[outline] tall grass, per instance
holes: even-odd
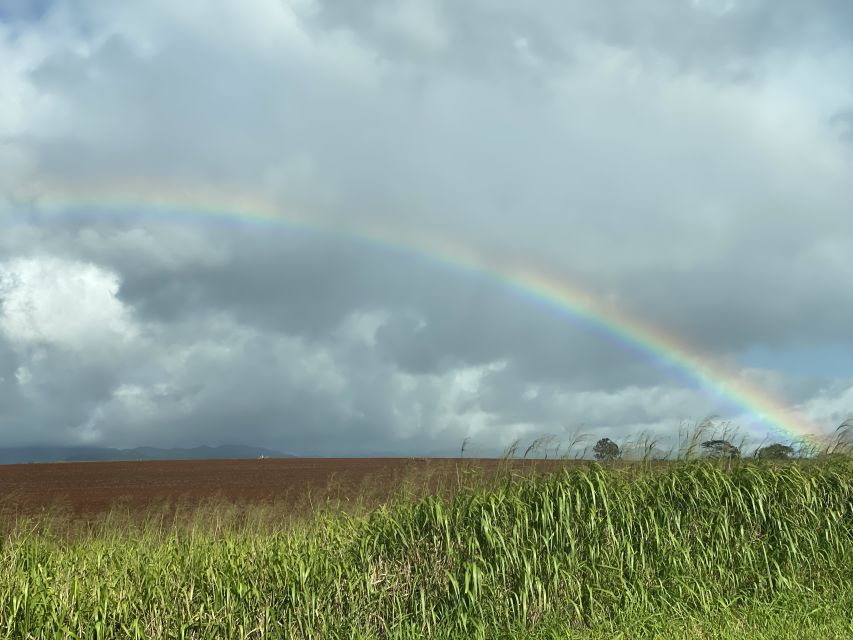
[[[853,637],[848,613],[853,609],[853,460],[840,458],[786,464],[679,462],[663,467],[580,465],[551,474],[501,478],[494,486],[463,489],[449,496],[395,502],[362,516],[322,510],[307,522],[281,531],[245,517],[238,522],[214,511],[185,528],[106,524],[97,531],[70,537],[33,523],[20,522],[0,546],[0,638],[404,638],[427,637],[489,638],[510,637],[752,637]]]

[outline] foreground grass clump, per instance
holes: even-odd
[[[655,469],[589,466],[531,478],[507,478],[494,487],[459,491],[452,499],[429,498],[413,503],[399,502],[362,517],[326,512],[287,531],[207,522],[188,528],[139,527],[128,530],[106,528],[80,536],[68,536],[22,522],[0,546],[0,637],[13,638],[505,638],[674,637],[713,638],[853,638],[849,613],[853,608],[853,460],[841,459],[820,463],[769,465],[742,463],[729,468],[705,462],[683,462]]]

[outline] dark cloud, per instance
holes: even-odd
[[[853,144],[853,107],[849,107],[839,111],[832,116],[831,121],[836,128],[841,138],[847,142]]]

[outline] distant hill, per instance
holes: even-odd
[[[204,446],[189,448],[172,448],[140,447],[129,449],[124,449],[93,447],[30,447],[0,448],[0,464],[13,464],[43,462],[100,461],[165,460],[234,459],[248,459],[261,457],[276,458],[294,457],[289,454],[260,447],[237,445],[223,445],[214,447]]]

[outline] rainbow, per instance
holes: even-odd
[[[329,222],[292,213],[282,214],[275,205],[249,197],[226,196],[197,189],[170,192],[161,188],[99,190],[94,193],[66,192],[60,197],[40,198],[37,204],[28,208],[27,217],[31,220],[53,220],[76,212],[86,216],[115,216],[123,212],[165,221],[183,220],[230,225],[293,228],[333,234],[350,241],[425,259],[444,267],[491,278],[520,297],[559,314],[679,374],[743,412],[739,418],[765,425],[781,437],[795,441],[817,437],[824,431],[778,398],[747,380],[729,367],[692,347],[681,339],[645,322],[562,277],[528,266],[492,259],[465,246],[425,233],[405,233],[361,220],[355,225]]]

